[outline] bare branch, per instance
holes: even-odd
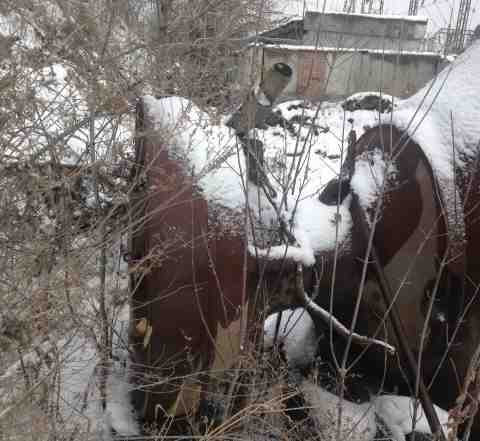
[[[303,286],[303,270],[300,264],[297,267],[297,292],[300,299],[301,303],[312,316],[318,318],[327,323],[332,325],[333,329],[341,336],[348,339],[351,335],[352,340],[358,344],[364,346],[372,345],[373,344],[378,345],[386,349],[388,353],[392,355],[396,353],[395,347],[383,341],[365,336],[352,332],[330,313],[314,302],[306,293]]]

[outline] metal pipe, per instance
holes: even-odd
[[[275,63],[272,67],[265,72],[258,86],[252,89],[249,93],[245,101],[231,117],[227,123],[227,125],[235,129],[238,135],[243,136],[247,134],[252,128],[261,128],[268,115],[270,115],[275,100],[279,98],[292,77],[292,70],[290,66],[284,63]]]

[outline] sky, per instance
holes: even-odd
[[[419,9],[419,15],[429,18],[428,31],[430,34],[441,28],[448,27],[453,11],[453,25],[455,24],[456,16],[459,6],[461,0],[423,0],[424,6]],[[341,11],[344,4],[344,0],[273,0],[275,9],[286,16],[301,16],[305,3],[308,10],[322,10],[325,2],[325,10]],[[409,0],[384,0],[384,14],[391,14],[408,15]],[[476,25],[480,24],[480,0],[472,0],[469,29],[474,29]],[[357,4],[362,3],[358,0]]]

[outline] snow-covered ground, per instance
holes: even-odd
[[[40,386],[43,381],[47,384],[56,378],[51,386],[55,392],[50,392],[58,406],[58,425],[64,433],[74,434],[79,433],[87,439],[92,438],[103,441],[110,441],[112,430],[125,436],[139,435],[140,431],[131,402],[129,394],[132,388],[129,371],[128,334],[129,308],[125,307],[120,310],[115,323],[112,346],[113,352],[111,362],[107,367],[105,409],[103,409],[100,383],[103,376],[99,348],[91,335],[77,331],[54,343],[47,341],[31,352],[23,355],[21,360],[10,366],[0,377],[0,417],[7,417],[19,396],[23,395],[22,376],[35,372]]]
[[[6,120],[0,135],[5,151],[2,153],[12,159],[23,159],[34,156],[38,160],[58,161],[66,164],[81,165],[91,159],[92,152],[88,150],[91,143],[90,136],[95,134],[96,160],[109,159],[109,150],[113,142],[118,146],[129,143],[132,127],[130,122],[111,111],[111,91],[105,79],[106,72],[99,70],[96,80],[99,84],[95,92],[95,109],[91,111],[92,85],[87,79],[85,73],[72,58],[58,56],[55,51],[61,52],[64,48],[55,46],[56,42],[52,42],[48,49],[44,49],[44,29],[36,24],[36,20],[41,20],[41,13],[37,17],[26,7],[20,6],[7,14],[0,13],[0,39],[13,44],[5,46],[9,57],[2,57],[0,68],[0,79],[13,83],[16,94],[14,99],[7,94],[8,88],[3,91],[5,95],[0,104],[0,112],[16,116]],[[47,1],[41,4],[42,13],[47,14],[59,30],[72,18],[65,15],[65,11],[54,2]],[[115,29],[117,41],[121,41],[125,30],[120,26]],[[128,63],[126,58],[123,67],[127,69]],[[43,63],[42,57],[52,61]],[[94,130],[90,131],[90,124],[94,124]],[[22,66],[21,73],[15,70]],[[105,111],[97,111],[101,107]],[[65,43],[57,42],[60,46]]]
[[[286,310],[279,314],[272,314],[265,320],[264,327],[264,348],[268,351],[273,349],[274,345],[281,345],[286,357],[286,361],[293,366],[308,366],[314,359],[317,351],[318,339],[313,321],[306,310],[300,308],[293,310]]]
[[[305,406],[309,409],[309,413],[322,440],[337,440],[337,432],[341,432],[341,439],[349,439],[353,441],[374,441],[380,423],[396,441],[405,441],[405,436],[413,431],[431,434],[428,422],[419,402],[410,397],[395,395],[384,395],[372,396],[369,401],[359,404],[339,397],[328,390],[320,384],[312,382],[309,378],[304,378],[297,386],[305,401]],[[290,370],[294,370],[311,365],[315,358],[318,338],[312,319],[304,309],[300,308],[293,310],[286,310],[280,315],[276,313],[268,316],[264,324],[264,349],[269,352],[275,343],[284,352],[285,360]],[[447,435],[448,412],[435,405],[436,412],[445,434]],[[336,429],[339,413],[339,402],[342,407],[342,420],[340,429]]]

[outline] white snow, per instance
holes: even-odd
[[[430,426],[420,403],[411,397],[394,395],[381,395],[374,398],[373,401],[375,408],[376,414],[381,418],[397,441],[405,441],[405,435],[415,430],[415,431],[427,434],[431,434]],[[445,435],[447,438],[448,430],[447,425],[449,416],[448,412],[435,405],[434,407]]]
[[[414,140],[420,144],[432,163],[435,167],[435,171],[446,177],[451,177],[453,169],[452,129],[454,130],[455,140],[456,161],[461,165],[463,161],[461,154],[472,159],[478,152],[478,143],[480,139],[480,127],[478,123],[480,112],[480,101],[477,96],[480,89],[480,41],[477,41],[451,64],[441,71],[441,73],[418,92],[410,98],[401,102],[393,116],[393,123],[398,127],[407,131]]]
[[[340,402],[340,398],[318,385],[306,380],[301,384],[300,389],[306,401],[306,406],[310,407],[311,411],[319,437],[323,441],[347,440],[352,441],[372,441],[375,436],[377,428],[375,417],[375,408],[371,403],[357,404],[344,399]],[[340,409],[339,402],[341,405],[341,418],[340,427],[338,427],[338,422]]]
[[[355,169],[350,182],[350,186],[352,190],[358,197],[360,205],[366,210],[373,208],[375,203],[379,200],[379,196],[388,189],[388,182],[394,180],[396,175],[396,167],[391,163],[387,165],[384,160],[382,150],[379,148],[371,151],[367,151],[358,156],[355,162]],[[387,183],[383,184],[386,177]]]
[[[35,34],[35,22],[33,19],[28,26],[20,15],[13,12],[9,14],[0,14],[0,35],[5,38],[14,37],[21,39],[23,45],[29,48],[41,47],[41,44]]]
[[[384,424],[396,441],[405,441],[405,436],[413,431],[431,434],[431,430],[420,403],[413,398],[405,396],[385,394],[372,397],[370,401],[360,404],[344,399],[341,402],[342,409],[341,438],[358,441],[368,441],[373,440],[377,430],[377,423],[375,416]],[[281,344],[290,369],[307,366],[314,361],[316,353],[318,340],[313,321],[308,313],[302,307],[297,309],[283,311],[278,324],[279,313],[272,314],[264,321],[264,350],[270,350],[275,342],[275,334],[278,329],[276,344]],[[314,419],[316,427],[322,439],[327,440],[335,440],[337,433],[338,406],[340,402],[340,398],[319,385],[305,378],[299,388]],[[448,436],[448,427],[449,413],[434,404],[434,407],[445,435]]]
[[[461,200],[454,185],[453,160],[461,166],[477,154],[477,145],[480,139],[480,101],[475,91],[480,91],[480,44],[476,43],[430,84],[408,100],[399,100],[392,114],[380,115],[374,111],[344,112],[338,104],[324,103],[318,107],[303,101],[284,102],[273,109],[290,121],[295,133],[280,126],[270,126],[262,130],[255,130],[250,133],[262,142],[265,149],[265,168],[271,184],[278,194],[274,201],[280,215],[291,229],[296,243],[290,245],[275,243],[265,249],[259,243],[250,243],[249,249],[252,254],[266,256],[271,259],[289,258],[307,265],[313,264],[317,253],[334,249],[336,243],[347,243],[351,227],[350,198],[346,198],[339,207],[325,205],[317,200],[322,186],[339,174],[343,142],[351,126],[344,121],[350,118],[359,138],[365,128],[392,121],[399,128],[407,131],[424,150],[437,176],[448,215],[451,238],[463,239],[464,231],[462,219],[453,217],[453,213],[461,213]],[[245,160],[233,132],[222,124],[214,124],[208,116],[187,100],[175,97],[158,100],[146,96],[145,101],[159,128],[170,131],[169,151],[184,161],[188,170],[192,170],[208,200],[235,210],[242,210],[247,202],[245,188]],[[357,161],[351,185],[364,207],[371,207],[376,200],[386,172],[388,178],[395,178],[395,169],[387,166],[379,152]],[[253,190],[248,193],[252,211],[265,220],[264,225],[274,225],[277,214],[262,193],[252,185]],[[455,136],[455,156],[452,147],[452,120]]]
[[[148,95],[143,98],[149,117],[153,118],[157,128],[161,133],[161,139],[165,143],[170,155],[174,155],[185,164],[186,172],[197,177],[199,185],[207,196],[208,200],[228,208],[237,209],[244,207],[246,201],[244,180],[245,162],[244,155],[233,131],[224,125],[217,125],[212,122],[209,115],[201,110],[189,100],[178,97],[172,97],[157,99]]]
[[[353,112],[345,112],[338,103],[324,103],[315,106],[307,101],[295,100],[279,104],[274,108],[285,118],[293,121],[297,134],[275,127],[257,131],[257,137],[264,143],[266,160],[271,181],[280,184],[275,187],[279,194],[279,204],[285,218],[289,220],[298,246],[275,246],[265,250],[255,250],[260,254],[275,260],[284,256],[307,265],[313,264],[317,253],[335,249],[336,243],[347,243],[352,223],[349,208],[351,200],[348,196],[339,207],[326,205],[318,201],[318,196],[326,183],[339,175],[341,164],[341,157],[346,154],[346,142],[342,141],[352,126],[360,137],[366,127],[378,124],[378,112],[360,110]],[[289,170],[296,170],[298,177],[294,186]],[[346,122],[350,118],[354,121],[352,125]],[[276,166],[280,162],[284,167]]]
[[[460,198],[455,183],[455,175],[454,164],[461,168],[466,166],[478,155],[480,138],[480,102],[478,98],[480,90],[480,41],[477,41],[422,89],[410,98],[400,103],[392,115],[384,116],[385,123],[392,123],[401,130],[405,130],[421,147],[429,160],[439,184],[447,214],[450,236],[452,240],[461,242],[464,238],[463,211]]]
[[[271,106],[272,104],[263,91],[263,89],[262,91],[258,85],[255,89],[255,96],[257,100],[258,103],[264,106]]]
[[[264,145],[265,169],[271,185],[278,195],[273,199],[279,214],[291,229],[297,243],[289,245],[274,243],[265,248],[263,242],[249,243],[250,254],[276,259],[287,258],[310,266],[314,263],[316,253],[333,250],[337,242],[347,244],[351,225],[351,218],[349,210],[350,198],[346,198],[339,207],[326,205],[319,201],[318,197],[324,185],[339,174],[347,132],[353,127],[359,137],[367,127],[378,124],[379,117],[377,112],[360,110],[353,112],[345,112],[338,103],[322,103],[319,107],[306,101],[297,100],[281,103],[272,109],[291,122],[290,130],[277,125],[250,131],[249,136],[260,140]],[[247,193],[249,208],[260,223],[255,227],[264,230],[274,226],[278,220],[277,211],[273,208],[263,192],[250,182],[248,192],[245,191],[245,161],[243,152],[232,131],[222,123],[215,124],[208,115],[186,99],[175,97],[156,99],[148,96],[144,98],[148,117],[152,119],[169,153],[183,163],[187,172],[193,175],[209,202],[241,212],[247,204]],[[345,122],[350,117],[353,125]]]
[[[130,401],[129,392],[133,386],[129,382],[129,363],[127,325],[129,314],[128,307],[124,307],[115,325],[113,348],[114,357],[107,369],[106,392],[106,410],[103,410],[99,386],[101,377],[100,357],[96,343],[90,336],[77,333],[64,338],[54,344],[46,341],[33,351],[22,356],[22,362],[18,361],[8,368],[0,378],[0,403],[9,406],[9,399],[15,400],[15,396],[22,396],[23,391],[19,377],[23,376],[23,370],[40,373],[40,378],[47,381],[50,376],[56,375],[56,380],[52,385],[55,389],[54,397],[59,407],[59,421],[63,430],[73,433],[80,431],[85,434],[95,434],[96,438],[102,441],[110,441],[110,427],[120,435],[127,436],[136,436],[140,434],[140,428]]]
[[[350,13],[334,11],[326,11],[324,15],[343,15],[359,17],[364,17],[374,19],[387,20],[410,21],[424,23],[426,24],[429,21],[427,17],[417,15],[413,16],[405,15],[374,14],[354,13]]]
[[[22,359],[14,363],[8,367],[0,377],[0,391],[2,385],[6,384],[11,381],[16,381],[15,379],[20,373],[21,375],[23,369],[29,370],[30,369],[35,369],[43,363],[43,357],[54,349],[49,341],[45,341],[36,348],[30,352],[23,354]]]
[[[314,360],[318,341],[313,321],[307,311],[301,307],[293,310],[286,310],[281,313],[276,313],[268,316],[264,323],[264,349],[269,350],[274,346],[275,340],[275,334],[278,326],[277,344],[282,344],[286,359],[291,367],[301,367],[309,364]],[[277,323],[280,315],[281,314],[280,323]]]
[[[397,98],[391,95],[384,93],[376,91],[366,91],[362,92],[358,92],[353,94],[348,97],[345,101],[357,100],[358,101],[362,100],[364,98],[375,96],[379,98],[380,99],[387,100],[393,103]]]
[[[347,197],[338,207],[324,204],[317,199],[319,198],[310,196],[299,201],[293,217],[295,221],[292,231],[300,247],[292,246],[273,246],[268,251],[264,251],[260,254],[267,255],[272,259],[280,258],[285,254],[294,261],[303,263],[308,266],[315,264],[315,254],[319,252],[330,251],[334,249],[336,243],[345,244],[347,240],[352,224],[351,215],[349,209],[351,198]]]
[[[306,401],[306,406],[311,408],[311,413],[314,418],[317,429],[322,440],[337,440],[339,405],[340,403],[342,408],[340,434],[340,439],[345,439],[357,441],[370,441],[374,439],[377,429],[377,422],[375,416],[377,416],[390,432],[395,441],[406,441],[406,435],[414,431],[426,434],[432,434],[427,419],[419,402],[415,414],[416,401],[412,397],[395,395],[380,395],[367,402],[359,404],[341,398],[309,380],[304,380],[300,388]],[[435,405],[434,407],[445,435],[449,435],[447,426],[449,415],[446,411]]]
[[[368,53],[384,55],[399,55],[425,57],[443,58],[443,56],[437,52],[427,51],[412,51],[404,50],[382,49],[376,49],[360,47],[349,47],[329,46],[307,45],[283,44],[254,42],[249,45],[253,47],[260,47],[285,50],[298,52],[299,51],[334,52],[347,52],[356,53],[354,52]]]
[[[129,357],[127,347],[128,337],[127,333],[128,329],[127,325],[129,314],[129,307],[124,307],[115,325],[113,348],[114,357],[107,371],[106,396],[106,411],[101,408],[100,384],[101,368],[99,364],[100,357],[97,347],[92,340],[83,336],[77,336],[67,343],[62,350],[64,358],[61,362],[61,382],[58,388],[62,415],[72,428],[80,424],[84,425],[88,421],[90,431],[101,433],[104,440],[108,439],[111,426],[119,435],[130,436],[140,435],[140,427],[135,417],[135,413],[131,404],[129,393],[133,386],[129,383]]]

